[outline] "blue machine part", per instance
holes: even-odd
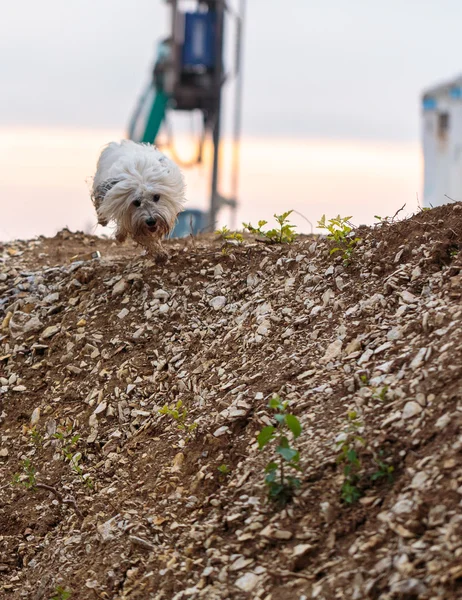
[[[437,107],[437,103],[435,98],[431,97],[424,97],[423,100],[422,104],[423,106],[423,110],[435,110]]]
[[[177,223],[169,236],[171,238],[179,238],[186,237],[190,235],[197,235],[205,230],[207,226],[207,214],[201,210],[195,209],[187,209],[178,215]]]
[[[454,99],[461,99],[462,97],[462,88],[457,86],[458,87],[454,86],[456,87],[452,87],[449,92],[450,97]]]
[[[212,68],[215,66],[215,35],[216,13],[212,11],[204,13],[185,13],[185,33],[182,57],[182,66],[188,68],[195,68],[199,67]]]

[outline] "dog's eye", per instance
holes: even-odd
[[[156,194],[153,196],[153,200],[156,202],[158,202],[160,199],[160,194]]]
[[[139,200],[135,200],[134,199],[133,204],[136,207],[140,207],[141,205],[141,201]]]

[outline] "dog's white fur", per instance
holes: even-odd
[[[183,208],[185,189],[184,179],[180,170],[176,164],[152,145],[136,143],[125,139],[120,143],[112,142],[105,147],[99,158],[92,188],[92,199],[97,212],[98,223],[105,226],[111,221],[116,224],[116,239],[121,242],[129,236],[146,249],[149,253],[160,255],[165,254],[160,244],[161,239],[172,230],[178,214]]]

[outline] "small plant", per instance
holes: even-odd
[[[339,452],[337,459],[337,463],[343,463],[344,467],[344,480],[341,490],[341,496],[345,503],[351,504],[355,503],[361,496],[361,492],[357,486],[360,478],[360,472],[362,468],[361,462],[357,452],[355,446],[359,444],[365,446],[365,440],[358,434],[358,430],[362,427],[362,423],[358,420],[356,411],[350,411],[347,416],[347,425],[343,433],[343,439],[336,442]]]
[[[384,385],[381,389],[375,388],[375,389],[372,396],[373,398],[381,401],[384,402],[387,400],[387,395],[389,387],[390,386]]]
[[[243,243],[244,239],[242,234],[238,232],[234,232],[230,230],[227,226],[223,226],[223,227],[215,232],[222,240],[226,242],[230,241],[234,241],[239,244]]]
[[[231,470],[229,466],[225,464],[221,464],[217,469],[220,473],[220,474],[224,476],[228,476],[230,474]]]
[[[268,407],[275,411],[275,418],[278,424],[264,427],[257,436],[258,445],[260,450],[272,442],[275,444],[275,453],[279,455],[279,464],[273,460],[266,465],[265,472],[265,483],[268,488],[268,495],[271,500],[276,501],[284,505],[289,501],[293,495],[294,490],[300,487],[300,480],[292,475],[287,475],[287,469],[301,471],[299,464],[300,457],[299,451],[290,445],[286,432],[290,432],[294,441],[301,435],[302,427],[297,417],[287,412],[288,402],[282,402],[279,396],[275,396],[270,401]]]
[[[375,456],[374,461],[377,469],[371,476],[371,481],[376,481],[380,479],[385,479],[389,482],[392,482],[393,480],[394,467],[384,462],[379,458]]]
[[[177,428],[182,431],[186,431],[188,434],[193,432],[197,427],[197,423],[186,424],[187,414],[187,408],[183,406],[182,400],[178,400],[176,404],[170,407],[166,404],[159,410],[159,414],[163,415],[167,415],[173,419],[177,424]]]
[[[316,226],[321,229],[325,229],[328,233],[327,238],[336,244],[335,247],[330,250],[331,255],[341,251],[345,266],[349,265],[356,245],[362,239],[353,235],[353,227],[350,222],[351,216],[345,217],[338,216],[327,221],[324,214]]]
[[[82,483],[84,483],[87,488],[93,489],[93,482],[91,478],[88,474],[84,474],[83,468],[78,464],[82,458],[82,454],[76,451],[80,436],[79,434],[75,434],[70,437],[73,432],[70,424],[64,431],[62,430],[55,433],[53,437],[61,442],[61,451],[65,459],[70,465],[73,472],[77,474]]]
[[[33,465],[29,459],[25,459],[21,464],[22,468],[22,473],[14,473],[12,481],[12,485],[23,485],[27,489],[34,491],[37,483],[36,478],[36,469]]]
[[[275,244],[292,243],[295,239],[297,234],[293,230],[296,226],[289,223],[288,218],[293,211],[291,210],[279,215],[274,214],[274,218],[280,227],[265,231],[261,230],[267,223],[267,221],[263,220],[258,221],[258,227],[256,228],[249,223],[243,223],[243,227],[249,231],[252,234],[262,237],[268,243]]]
[[[43,437],[36,428],[35,426],[31,428],[29,432],[32,443],[38,448],[42,446],[43,441]]]
[[[72,597],[72,592],[68,590],[61,586],[57,586],[55,589],[54,594],[49,600],[68,600]]]
[[[364,386],[368,386],[369,382],[368,377],[367,375],[363,373],[359,377],[360,380],[362,385]]]

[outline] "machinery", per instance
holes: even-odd
[[[129,128],[129,138],[138,142],[155,143],[162,126],[166,126],[169,139],[169,146],[174,158],[181,164],[174,152],[173,136],[170,125],[170,116],[176,111],[199,111],[201,115],[202,129],[198,142],[197,154],[191,162],[184,166],[190,166],[201,162],[204,142],[208,134],[213,139],[213,161],[209,210],[207,214],[196,210],[185,211],[172,235],[176,237],[207,230],[214,231],[219,210],[224,206],[230,206],[234,216],[237,205],[237,191],[242,89],[241,60],[242,29],[244,16],[245,0],[240,0],[240,14],[232,12],[225,0],[166,0],[171,9],[171,34],[160,42],[152,78],[141,98],[131,120]],[[219,158],[221,135],[220,124],[223,87],[230,74],[225,71],[224,60],[224,28],[230,17],[236,22],[234,71],[232,75],[236,78],[234,105],[232,176],[232,197],[224,198],[218,191],[219,173]],[[191,223],[191,230],[187,231],[186,223]]]

